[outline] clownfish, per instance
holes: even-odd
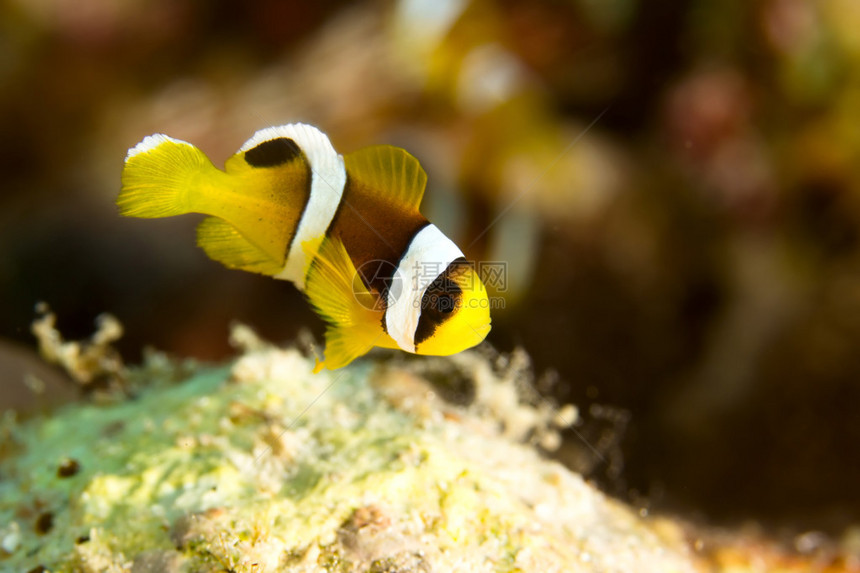
[[[403,149],[387,145],[371,146],[342,156],[336,152],[327,136],[313,126],[298,123],[266,128],[256,132],[219,170],[195,145],[160,134],[150,135],[128,151],[122,174],[122,188],[116,202],[122,216],[156,218],[192,213],[209,215],[197,226],[197,243],[209,257],[231,268],[264,274],[294,283],[326,323],[324,358],[314,370],[340,368],[375,347],[392,348],[423,355],[451,355],[481,343],[491,328],[486,286],[458,247],[418,211],[428,177],[416,159]]]

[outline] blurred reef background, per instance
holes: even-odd
[[[31,367],[36,342],[29,330],[37,301],[49,302],[68,338],[85,337],[102,311],[118,316],[127,334],[117,345],[128,362],[136,362],[147,344],[179,356],[215,361],[231,355],[227,325],[239,319],[273,341],[293,341],[305,327],[320,336],[324,327],[291,284],[223,268],[194,246],[195,217],[144,221],[119,218],[114,205],[125,151],[149,133],[160,132],[195,143],[219,165],[260,127],[304,120],[323,129],[341,153],[379,142],[402,146],[418,157],[430,176],[423,211],[474,259],[506,263],[507,274],[493,292],[505,305],[495,311],[489,342],[502,352],[522,346],[543,376],[537,389],[559,402],[579,405],[582,423],[566,433],[557,458],[624,501],[714,524],[754,522],[777,531],[822,530],[837,537],[860,519],[860,4],[854,0],[675,1],[613,0],[413,0],[365,2],[110,0],[0,0],[0,371],[3,387],[0,408],[22,407],[15,390]]]

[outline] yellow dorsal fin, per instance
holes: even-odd
[[[427,175],[416,158],[403,149],[387,145],[379,145],[365,148],[343,156],[348,175],[370,188],[379,192],[386,200],[396,202],[408,210],[418,211],[427,181]]]
[[[356,358],[366,353],[374,346],[383,345],[386,337],[381,325],[381,310],[377,309],[375,297],[369,292],[360,278],[342,242],[334,237],[323,241],[309,270],[306,282],[306,294],[310,302],[327,323],[325,357],[324,362],[318,363],[315,372],[325,367],[333,370],[348,364]]]
[[[217,217],[207,217],[197,226],[197,243],[206,253],[212,259],[220,262],[230,268],[238,269],[270,275],[278,273],[281,269],[281,265],[274,261],[250,242],[234,227],[227,222]]]

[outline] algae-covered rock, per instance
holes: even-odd
[[[169,382],[171,369],[150,367],[133,374],[150,380],[133,398],[106,404],[74,404],[46,417],[5,424],[0,472],[0,569],[11,571],[332,571],[336,572],[525,571],[681,572],[695,570],[676,526],[648,521],[621,504],[603,496],[579,476],[544,458],[524,438],[551,445],[554,428],[571,423],[576,410],[528,406],[518,400],[516,359],[491,359],[472,352],[448,360],[379,364],[368,358],[340,371],[312,374],[313,361],[294,349],[277,349],[258,342],[248,331],[239,331],[246,353],[229,366],[200,368],[183,382]],[[469,406],[442,401],[425,378],[431,368],[434,376],[465,377],[475,390]]]

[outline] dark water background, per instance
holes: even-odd
[[[148,221],[119,219],[113,204],[125,151],[148,133],[161,132],[196,143],[219,165],[259,127],[295,121],[315,123],[344,152],[379,141],[401,145],[419,157],[430,176],[424,212],[477,259],[505,262],[507,275],[489,341],[500,350],[525,347],[538,371],[558,374],[545,395],[580,405],[584,420],[577,430],[603,453],[599,460],[571,433],[558,456],[618,497],[722,524],[749,520],[802,531],[819,527],[835,533],[856,520],[860,506],[860,108],[860,6],[851,0],[678,1],[458,2],[145,2],[4,0],[0,9],[0,337],[18,349],[36,347],[29,330],[37,300],[49,302],[68,338],[87,336],[100,312],[114,313],[127,328],[120,347],[129,362],[138,360],[144,345],[212,361],[229,357],[228,324],[241,319],[273,341],[288,343],[304,327],[321,336],[323,326],[291,285],[223,268],[194,247],[194,217]],[[19,374],[8,374],[1,384],[17,385]]]

